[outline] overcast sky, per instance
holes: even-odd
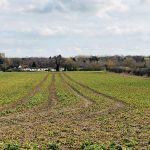
[[[113,55],[117,54],[122,55],[150,55],[150,0],[0,0],[0,52],[5,52],[7,56],[19,57],[32,56],[51,56],[61,54],[64,56],[85,55]]]

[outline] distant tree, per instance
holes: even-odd
[[[150,57],[146,57],[148,58],[145,58],[145,64],[147,68],[150,68]]]
[[[5,71],[5,63],[4,65],[5,61],[4,63],[5,59],[1,53],[0,54],[0,70]]]
[[[21,64],[22,60],[19,58],[13,58],[11,59],[12,63],[12,68],[16,68],[14,67],[18,68]]]
[[[32,68],[36,68],[36,63],[34,61],[32,64]]]
[[[55,67],[56,71],[60,71],[60,67],[63,66],[64,60],[64,58],[60,55],[52,57],[49,58],[51,65],[52,63]]]
[[[134,60],[131,56],[127,56],[124,61],[124,63],[125,67],[129,67],[135,69],[136,67],[136,63],[135,58]]]
[[[98,63],[99,59],[97,56],[91,56],[89,59],[90,63]]]
[[[1,66],[4,62],[4,61],[1,57],[0,59],[0,64]]]
[[[132,58],[137,62],[144,62],[144,56],[133,56]]]
[[[113,61],[114,60],[108,59],[106,63],[106,66],[109,68],[116,66],[115,65]]]
[[[65,71],[76,71],[77,69],[76,63],[75,63],[74,59],[70,58],[65,58],[64,65],[63,63]]]
[[[1,66],[4,62],[4,57],[0,52],[0,64]]]

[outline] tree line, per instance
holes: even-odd
[[[145,75],[145,74],[149,75],[150,67],[150,57],[140,56],[108,56],[104,57],[96,56],[78,56],[66,58],[59,55],[57,56],[47,58],[41,57],[18,58],[4,58],[0,56],[0,70],[3,71],[21,71],[19,67],[20,65],[22,69],[23,68],[53,68],[57,70],[55,71],[59,71],[61,67],[62,68],[66,71],[97,71],[104,70],[111,71],[119,73],[125,72],[126,73],[131,73],[139,75]]]

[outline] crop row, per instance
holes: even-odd
[[[42,103],[46,101],[48,101],[49,94],[51,94],[49,92],[50,88],[49,90],[50,86],[49,85],[51,84],[52,80],[52,75],[50,74],[47,79],[41,87],[40,91],[33,96],[30,100],[25,106],[26,107],[31,108],[41,104]]]
[[[104,97],[97,93],[92,91],[92,90],[86,88],[81,86],[82,85],[80,85],[69,79],[64,75],[63,74],[64,81],[65,79],[68,84],[69,84],[83,96],[89,100],[90,101],[96,104],[96,107],[99,107],[101,109],[107,108],[114,103],[114,101],[108,98]],[[95,106],[93,105],[92,105],[91,108]]]
[[[137,141],[136,141],[132,139],[124,139],[124,144],[122,145],[114,143],[114,142],[109,144],[108,146],[104,144],[95,143],[95,142],[88,140],[83,141],[80,145],[78,149],[83,150],[134,150],[137,144]],[[15,144],[10,143],[8,144],[4,144],[0,145],[1,148],[5,150],[19,150],[23,149],[34,150],[57,150],[61,149],[61,144],[57,143],[50,143],[46,144],[41,147],[38,147],[40,146],[34,144],[30,144],[22,145],[14,143]],[[147,150],[149,150],[150,146],[150,141],[148,141],[146,145],[147,145]]]
[[[72,73],[67,73],[70,77],[79,82],[86,85],[91,88],[99,92],[106,94],[106,95],[118,98],[128,103],[137,106],[144,107],[150,107],[150,80],[148,79],[143,78],[139,77],[123,76],[116,74],[112,73],[100,72],[78,72],[74,73],[70,72]]]
[[[74,106],[74,105],[82,103],[82,102],[81,98],[74,94],[72,90],[67,86],[68,85],[64,83],[59,73],[58,75],[57,73],[56,78],[56,92],[58,99],[60,105],[64,107],[67,107]]]
[[[32,73],[4,73],[6,74],[0,73],[0,105],[2,106],[9,103],[12,103],[19,100],[24,97],[27,93],[33,89],[35,85],[36,85],[43,79],[46,74],[44,73],[36,73],[38,74]]]
[[[53,75],[49,74],[48,77],[44,78],[47,79],[42,81],[44,81],[39,88],[35,94],[32,94],[34,95],[28,98],[26,102],[21,104],[18,107],[17,104],[15,108],[6,109],[8,110],[1,112],[1,115],[5,115],[11,113],[24,110],[25,109],[31,108],[41,104],[42,103],[48,100],[49,92],[49,86],[51,83],[52,78],[51,76]]]

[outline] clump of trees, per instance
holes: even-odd
[[[8,66],[9,66],[9,63],[10,59],[6,58],[5,59],[5,55],[1,53],[0,54],[0,71],[4,71],[5,72],[6,71]]]
[[[49,57],[50,66],[55,68],[57,70],[55,71],[60,71],[60,67],[64,65],[64,63],[65,59],[60,55],[52,57]]]
[[[78,56],[66,58],[60,55],[56,56],[47,58],[42,57],[38,58],[39,57],[19,58],[6,58],[0,57],[0,70],[5,71],[20,71],[19,66],[23,68],[53,68],[57,70],[55,71],[60,71],[61,67],[62,69],[63,67],[64,71],[96,71],[105,70],[114,72],[119,73],[128,73],[138,75],[145,75],[150,76],[150,57],[138,56],[109,56],[105,57],[95,56]]]
[[[113,66],[107,65],[110,66],[106,69],[109,71],[115,72],[118,73],[129,73],[135,75],[142,76],[147,75],[145,76],[150,76],[150,64],[149,66],[150,61],[150,57],[138,56],[127,56],[125,57],[121,60],[119,61],[118,59],[117,64],[113,64]],[[117,61],[113,61],[111,62],[115,62]]]

